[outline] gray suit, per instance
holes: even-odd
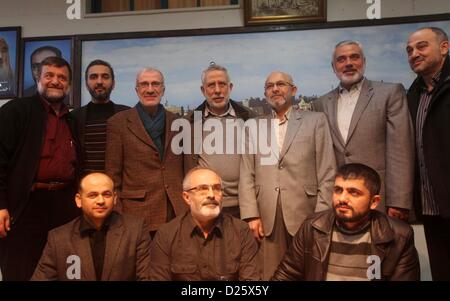
[[[378,209],[384,211],[386,206],[410,209],[412,205],[412,194],[414,170],[414,140],[412,123],[409,113],[404,87],[400,84],[394,84],[372,81],[365,79],[362,85],[361,92],[351,119],[347,141],[344,142],[337,123],[337,110],[339,93],[337,88],[323,96],[313,103],[313,110],[323,112],[327,115],[332,135],[336,159],[339,166],[349,163],[362,163],[375,169],[380,175],[383,184],[381,189],[382,201]]]
[[[239,197],[240,210],[242,219],[261,217],[265,238],[263,248],[268,236],[275,244],[270,248],[276,248],[268,252],[263,249],[264,259],[264,279],[269,278],[281,260],[282,251],[274,257],[270,255],[277,251],[277,236],[280,232],[274,229],[274,225],[279,225],[280,216],[286,232],[291,236],[295,234],[306,217],[315,212],[331,208],[331,197],[336,169],[336,165],[329,128],[325,115],[316,112],[300,111],[293,107],[289,119],[283,146],[280,153],[276,153],[275,165],[261,164],[264,157],[259,151],[255,154],[243,154],[240,168]],[[260,118],[256,120],[268,120],[271,118]],[[248,134],[245,142],[249,141]],[[278,248],[285,248],[281,244]],[[261,139],[261,130],[258,135]],[[276,209],[281,207],[281,211]]]

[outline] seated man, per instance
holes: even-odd
[[[420,280],[420,270],[417,252],[414,245],[414,237],[412,227],[400,220],[391,218],[375,209],[380,201],[380,177],[373,169],[358,163],[354,163],[341,166],[336,176],[333,192],[333,209],[314,214],[307,218],[293,239],[292,243],[271,280]]]
[[[188,172],[184,179],[182,197],[190,208],[188,212],[161,226],[152,242],[150,251],[151,257],[150,280],[259,280],[260,276],[256,264],[257,245],[246,223],[228,214],[222,213],[222,189],[221,178],[210,169],[202,167],[195,167]]]
[[[134,217],[122,216],[113,210],[116,199],[113,181],[106,175],[102,173],[90,173],[81,180],[75,199],[77,206],[82,209],[83,215],[64,225],[49,232],[47,243],[31,280],[147,280],[149,271],[149,255],[150,237],[145,229],[144,221]]]

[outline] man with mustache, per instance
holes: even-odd
[[[450,188],[450,69],[448,36],[442,29],[433,27],[420,28],[409,36],[406,49],[410,67],[418,75],[408,91],[408,101],[409,107],[416,131],[416,157],[415,206],[416,212],[423,221],[433,280],[450,280],[450,203],[449,198]]]
[[[160,70],[153,68],[144,68],[137,74],[135,90],[139,99],[138,103],[131,109],[119,112],[107,120],[107,139],[105,163],[105,171],[114,181],[115,187],[119,194],[118,210],[144,218],[147,223],[149,233],[152,237],[160,225],[185,212],[187,208],[181,198],[183,176],[184,172],[182,155],[175,155],[171,147],[172,139],[178,133],[170,129],[177,116],[167,110],[160,104],[165,91],[164,77]]]
[[[340,82],[339,86],[313,103],[313,110],[326,113],[329,122],[338,166],[355,162],[365,164],[375,169],[381,177],[382,182],[381,191],[382,200],[378,209],[382,211],[387,210],[388,215],[407,221],[412,204],[413,177],[414,167],[414,142],[412,122],[408,110],[405,89],[401,84],[395,84],[372,81],[364,77],[366,62],[362,45],[355,41],[343,41],[336,44],[332,57],[332,67]]]
[[[237,123],[248,119],[254,117],[254,114],[238,103],[230,99],[230,94],[233,87],[228,72],[226,68],[212,62],[202,73],[201,79],[202,83],[201,90],[205,98],[204,102],[193,111],[201,112],[201,120],[194,120],[194,114],[188,117],[191,124],[192,129],[196,129],[195,122],[202,121],[203,131],[201,144],[211,133],[211,129],[207,131],[205,125],[207,121],[218,121],[222,124],[223,132],[223,148],[233,146],[232,153],[224,150],[223,153],[209,152],[204,148],[200,154],[194,152],[195,145],[194,134],[191,135],[191,139],[192,153],[184,155],[185,172],[196,166],[201,166],[210,168],[214,170],[221,176],[223,183],[223,211],[229,213],[238,218],[240,217],[238,198],[239,168],[241,157],[238,151],[238,146],[241,142],[237,134],[226,131],[227,123]]]
[[[81,179],[75,199],[77,207],[82,208],[83,215],[66,224],[50,231],[45,249],[31,280],[57,280],[122,281],[147,280],[149,271],[149,252],[150,240],[142,219],[137,219],[131,216],[123,216],[113,210],[117,195],[114,190],[114,185],[110,177],[102,173],[90,173]]]
[[[83,152],[83,164],[82,168],[83,172],[87,173],[95,171],[104,172],[106,141],[106,123],[108,119],[116,113],[130,108],[124,105],[115,104],[110,98],[111,93],[115,85],[114,73],[113,69],[109,63],[105,61],[97,59],[89,63],[85,72],[85,80],[86,86],[91,96],[91,101],[86,105],[71,112],[77,121],[79,139]]]
[[[271,147],[271,157],[275,158],[269,162],[264,160],[268,158],[259,147],[257,154],[245,150],[240,166],[239,199],[241,218],[247,221],[255,239],[261,242],[259,254],[259,266],[262,270],[263,280],[269,280],[302,222],[310,214],[330,208],[331,204],[330,200],[336,165],[331,137],[326,117],[323,113],[304,111],[300,111],[297,106],[292,105],[297,89],[291,76],[284,72],[275,71],[267,77],[264,87],[266,100],[272,108],[272,114],[255,119],[259,124],[259,130],[256,136],[260,139],[268,139],[263,142]],[[246,135],[246,144],[250,144],[250,135]],[[271,125],[264,129],[264,123]],[[257,142],[261,146],[262,140]]]
[[[384,213],[375,210],[381,200],[380,191],[381,179],[374,169],[359,163],[352,163],[341,166],[336,175],[333,192],[333,209],[314,214],[307,218],[294,238],[290,247],[271,280],[288,280],[341,281],[345,280],[358,281],[376,280],[397,281],[420,281],[420,269],[418,255],[414,245],[414,235],[412,227],[398,219],[389,217]]]
[[[71,67],[64,59],[56,57],[47,57],[39,68],[38,93],[31,97],[13,99],[0,108],[0,254],[0,265],[4,280],[29,280],[35,268],[45,244],[48,231],[69,221],[80,214],[73,201],[76,189],[76,180],[78,172],[79,144],[75,135],[75,122],[63,100],[70,90],[71,74]]]
[[[195,167],[188,172],[184,179],[182,197],[190,209],[187,213],[176,218],[170,222],[160,227],[151,245],[150,253],[151,259],[150,280],[181,280],[185,281],[200,280],[206,281],[219,280],[260,280],[256,261],[257,245],[246,223],[227,213],[222,213],[222,199],[223,195],[221,178],[213,170],[202,167]]]

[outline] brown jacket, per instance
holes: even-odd
[[[334,210],[329,210],[314,214],[307,218],[293,239],[292,243],[271,280],[325,280],[329,256],[333,227],[335,220]],[[412,228],[407,224],[399,220],[390,218],[378,211],[372,211],[371,231],[372,249],[371,254],[379,256],[381,264],[381,280],[396,281],[401,280],[416,281],[420,280],[420,269],[418,255],[414,245],[414,236]]]
[[[107,174],[111,176],[114,181],[116,189],[119,193],[118,210],[144,218],[149,226],[149,231],[155,231],[159,226],[167,221],[167,199],[169,200],[177,215],[186,211],[187,207],[182,199],[182,183],[184,174],[183,167],[183,156],[172,153],[171,142],[176,133],[170,129],[176,114],[166,111],[164,158],[160,160],[157,148],[147,133],[135,107],[118,113],[109,119],[107,125],[107,141],[105,161],[105,169]]]
[[[102,277],[102,281],[119,281],[148,280],[150,261],[150,238],[142,219],[115,214],[111,217],[109,229],[106,236],[106,245]],[[89,236],[81,237],[80,232],[80,216],[70,222],[49,232],[47,243],[39,262],[31,279],[32,281],[53,280],[85,280],[89,281],[96,280],[96,275],[90,245]],[[70,256],[79,256],[79,277],[76,276],[77,263]]]

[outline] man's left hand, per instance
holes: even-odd
[[[397,218],[406,222],[408,221],[409,215],[409,209],[400,208],[392,207],[388,207],[387,212],[388,216],[392,217]]]

